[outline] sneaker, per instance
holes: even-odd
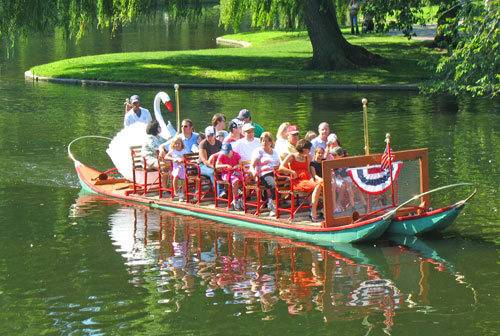
[[[244,203],[242,198],[241,197],[238,201],[240,209],[243,210],[244,210]]]
[[[239,201],[235,200],[233,200],[232,203],[232,205],[235,211],[239,211],[240,210],[240,206]]]
[[[276,216],[276,207],[274,203],[271,203],[271,207],[270,209],[269,216]]]
[[[272,200],[273,199],[269,199],[267,203],[267,207],[270,211],[273,207],[274,206],[275,208],[275,205]]]
[[[218,197],[221,198],[227,198],[227,192],[223,190],[224,191],[221,191]]]
[[[185,198],[185,195],[183,193],[179,193],[178,196],[179,203],[180,202],[184,202]]]

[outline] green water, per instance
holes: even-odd
[[[130,205],[82,193],[65,147],[75,137],[91,134],[113,137],[122,124],[124,99],[134,93],[141,95],[144,107],[151,109],[156,89],[81,87],[25,82],[23,72],[34,65],[66,57],[104,52],[215,47],[214,38],[222,33],[210,19],[196,25],[166,26],[159,17],[157,22],[123,29],[114,39],[101,32],[90,32],[80,44],[65,43],[57,33],[16,41],[13,57],[6,58],[3,43],[0,64],[0,335],[221,335],[316,334],[339,335],[499,335],[500,295],[498,184],[500,180],[500,104],[498,100],[442,97],[426,98],[414,94],[393,92],[277,91],[254,90],[220,91],[180,89],[181,114],[192,119],[198,131],[205,128],[214,113],[221,112],[232,118],[242,108],[249,108],[255,121],[274,133],[281,122],[292,121],[304,132],[327,120],[352,156],[363,152],[361,97],[368,99],[371,152],[382,152],[386,131],[391,133],[394,150],[429,147],[431,188],[458,182],[473,182],[480,190],[453,225],[440,236],[413,241],[400,241],[398,236],[363,245],[337,245],[325,248],[220,224]],[[110,164],[103,151],[107,144],[88,141],[74,148],[83,162],[94,162],[101,169]],[[449,205],[465,196],[466,191],[457,189],[436,196],[433,201]],[[164,89],[173,97],[173,88]]]

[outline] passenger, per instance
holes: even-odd
[[[220,113],[217,113],[213,116],[212,121],[212,126],[214,126],[216,130],[216,134],[218,134],[221,130],[224,135],[225,138],[229,133],[226,131],[225,132],[226,124],[226,118],[224,114]],[[223,141],[219,139],[221,142]]]
[[[318,131],[319,135],[311,141],[311,142],[313,146],[312,151],[318,146],[320,146],[326,150],[328,136],[330,135],[330,131],[329,124],[325,122],[321,122],[318,127]],[[336,139],[336,135],[332,133],[335,137]]]
[[[202,141],[205,140],[206,137],[204,133],[199,131],[197,139],[197,144],[192,146],[191,151],[193,153],[198,153],[199,151],[199,146]]]
[[[239,194],[239,187],[243,181],[242,165],[241,156],[237,152],[233,151],[232,147],[230,143],[224,143],[222,147],[216,163],[216,168],[222,169],[222,179],[227,182],[231,183],[232,186],[233,200],[231,204],[236,211],[243,209],[244,206],[243,201]]]
[[[279,170],[280,172],[284,172],[291,175],[291,183],[296,191],[297,190],[308,192],[311,192],[311,203],[312,207],[309,217],[312,222],[316,222],[323,218],[317,217],[317,208],[321,191],[321,184],[314,180],[310,173],[310,151],[312,144],[308,140],[302,139],[297,142],[296,150],[297,148],[297,153],[290,153],[281,164]]]
[[[237,141],[232,145],[233,150],[240,155],[243,162],[250,162],[252,154],[255,149],[260,147],[259,140],[255,138],[254,134],[255,134],[254,126],[250,123],[244,124],[242,129],[245,137]]]
[[[153,120],[150,113],[147,109],[140,107],[140,97],[137,95],[131,95],[129,102],[133,107],[125,114],[124,121],[124,126],[126,127],[138,122],[144,123],[146,124]]]
[[[287,141],[277,146],[276,145],[275,151],[276,150],[279,156],[281,161],[283,162],[288,155],[288,154],[293,153],[297,153],[297,149],[295,147],[297,143],[299,140],[299,131],[298,127],[294,125],[291,125],[287,127]]]
[[[260,142],[261,148],[258,148],[253,151],[251,160],[250,169],[254,175],[260,176],[261,183],[267,190],[267,206],[270,211],[269,216],[276,216],[275,193],[274,168],[279,167],[280,163],[279,156],[273,148],[274,143],[272,134],[269,132],[264,132],[260,138]]]
[[[347,156],[347,152],[341,148],[340,144],[335,134],[330,134],[328,137],[327,142],[327,146],[325,150],[325,159],[326,159],[330,160],[334,158],[332,155],[340,150],[337,148],[340,148],[341,155],[342,157],[346,157]]]
[[[276,148],[287,141],[287,135],[286,131],[287,127],[291,124],[288,122],[283,122],[279,127],[277,131],[276,137],[275,148]]]
[[[313,159],[310,164],[310,168],[311,174],[317,182],[323,184],[323,179],[322,162],[325,156],[325,151],[322,147],[318,146],[314,151],[313,155]],[[342,208],[337,207],[337,191],[343,194],[346,190],[347,185],[342,183],[338,184],[332,182],[332,191],[333,205],[334,213],[342,212]]]
[[[198,134],[194,132],[193,124],[191,120],[189,119],[184,119],[181,124],[181,132],[182,132],[180,136],[182,140],[184,143],[186,149],[190,152],[193,145],[197,145],[198,143]],[[167,142],[167,146],[169,146],[171,141]]]
[[[347,172],[345,168],[338,168],[334,170],[336,186],[339,191],[338,204],[343,204],[346,192],[349,198],[350,206],[355,207],[355,192],[365,207],[366,207],[367,203],[361,190],[355,186],[351,178]],[[341,147],[335,147],[331,152],[332,159],[338,159],[343,158],[345,153]],[[341,208],[337,207],[334,211],[342,210]]]
[[[217,140],[215,134],[215,128],[212,126],[208,126],[205,130],[206,139],[201,142],[199,146],[200,170],[200,174],[209,177],[211,181],[212,185],[215,185],[214,176],[214,165],[212,159],[211,161],[213,155],[219,153],[222,145],[221,141]]]
[[[251,121],[251,116],[250,112],[246,109],[242,109],[239,113],[237,119],[238,119],[244,123],[250,123],[255,129],[255,136],[257,139],[260,138],[261,134],[264,133],[264,129],[259,125]]]
[[[185,178],[184,163],[184,159],[183,155],[189,152],[186,149],[183,141],[180,136],[175,136],[172,140],[170,144],[168,153],[165,155],[165,159],[171,160],[173,164],[172,171],[172,183],[174,191],[173,196],[178,196],[180,202],[184,202],[185,192],[185,183],[183,183]],[[178,186],[179,182],[181,185],[182,192],[178,193]]]
[[[227,133],[228,136],[229,134],[229,133],[223,130],[220,130],[216,132],[216,139],[220,141],[222,142],[220,143],[222,143]]]
[[[323,183],[322,165],[322,163],[324,156],[325,150],[321,147],[316,147],[316,148],[313,153],[313,159],[310,164],[310,167],[311,175],[317,182],[322,183]]]
[[[232,143],[244,137],[242,133],[242,130],[243,122],[237,119],[233,119],[229,124],[229,128],[230,132],[228,136],[225,137],[223,143]]]
[[[304,139],[305,139],[309,141],[312,141],[316,136],[317,138],[317,136],[316,132],[315,132],[311,130],[310,130],[305,134]]]
[[[168,141],[158,134],[161,133],[161,128],[157,121],[150,121],[146,127],[146,132],[148,135],[146,142],[143,144],[141,154],[142,152],[142,157],[146,159],[146,169],[158,169],[158,163],[156,155],[156,150],[160,150],[160,158],[163,158],[166,152],[162,145]]]

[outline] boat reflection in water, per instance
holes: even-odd
[[[398,314],[468,309],[475,304],[474,291],[450,264],[424,243],[412,237],[412,241],[398,241],[398,236],[390,237],[395,243],[389,240],[379,242],[376,246],[341,244],[326,248],[271,235],[190,217],[184,217],[94,195],[82,194],[72,210],[77,217],[92,213],[91,207],[114,207],[109,216],[111,238],[117,250],[125,259],[134,284],[148,288],[163,312],[181,312],[184,306],[193,306],[192,300],[204,300],[193,304],[201,306],[235,305],[240,314],[261,314],[263,319],[274,319],[287,313],[295,315],[309,314],[329,322],[337,320],[360,320],[365,329],[381,328],[388,334],[396,324]],[[456,300],[445,300],[454,304],[452,308],[440,302],[443,295],[456,297]]]

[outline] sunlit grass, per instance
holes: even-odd
[[[408,39],[398,36],[390,36],[383,34],[372,34],[353,36],[348,34],[349,28],[343,27],[344,36],[353,44],[362,46],[383,57],[377,66],[337,71],[313,71],[305,70],[312,55],[312,47],[306,31],[285,32],[281,31],[257,32],[244,33],[222,36],[225,38],[250,42],[252,46],[244,48],[221,48],[191,51],[149,52],[142,52],[98,55],[69,59],[35,67],[31,69],[33,73],[40,76],[68,78],[150,83],[190,83],[283,84],[406,84],[420,83],[430,78],[430,72],[417,64],[421,59],[436,59],[438,51],[426,48],[423,42]]]

